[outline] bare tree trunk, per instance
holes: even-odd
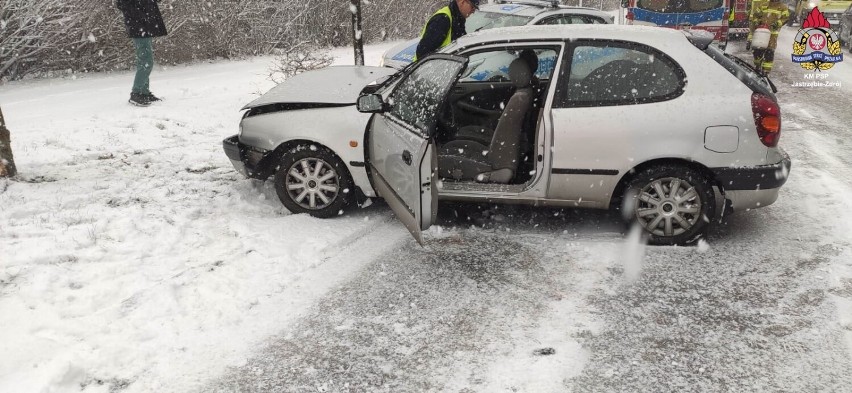
[[[354,49],[355,65],[364,65],[364,54],[361,24],[361,0],[350,0],[350,10],[352,14],[352,25]]]
[[[16,166],[15,166],[11,148],[10,133],[6,127],[4,117],[0,108],[0,177],[14,177],[16,174]]]

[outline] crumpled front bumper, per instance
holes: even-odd
[[[247,177],[259,179],[266,179],[269,175],[264,164],[270,152],[252,147],[239,142],[239,135],[234,135],[223,140],[223,148],[225,153],[237,171]]]

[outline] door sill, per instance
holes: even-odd
[[[519,194],[527,189],[529,185],[529,182],[518,184],[494,184],[463,181],[442,180],[439,187],[439,193],[444,192],[448,192],[453,193],[457,192],[472,193],[485,193],[508,194]]]

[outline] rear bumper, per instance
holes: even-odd
[[[223,140],[223,150],[237,171],[247,177],[261,179],[265,179],[269,176],[265,163],[270,152],[262,150],[240,143],[238,135],[234,135]]]
[[[731,167],[711,168],[718,183],[725,191],[746,190],[763,190],[779,188],[784,185],[787,180],[791,166],[791,159],[787,153],[781,150],[782,160],[774,164],[749,167]]]
[[[786,152],[780,150],[782,160],[775,164],[751,167],[729,168],[714,168],[713,170],[719,185],[723,188],[725,197],[730,201],[730,207],[735,211],[740,211],[769,206],[777,200],[780,188],[786,183],[791,167],[791,160]]]

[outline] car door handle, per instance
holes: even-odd
[[[412,157],[410,151],[406,150],[404,150],[402,154],[402,158],[404,163],[410,166],[412,163]]]

